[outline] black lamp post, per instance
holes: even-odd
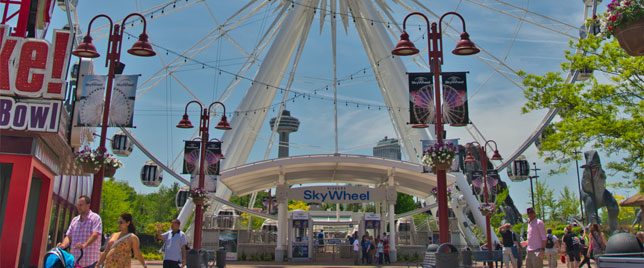
[[[107,47],[106,66],[109,67],[105,97],[105,102],[101,127],[100,144],[98,149],[102,154],[107,151],[105,147],[109,113],[112,91],[112,84],[117,68],[121,73],[124,66],[120,61],[122,39],[124,28],[117,24],[113,24],[112,20],[108,15],[101,14],[96,16],[90,21],[86,35],[83,40],[72,53],[74,56],[89,58],[96,58],[100,56],[92,42],[92,37],[90,36],[92,23],[99,17],[103,17],[109,20],[110,28],[108,43]],[[139,16],[143,23],[143,32],[139,35],[139,39],[127,52],[135,56],[148,57],[156,55],[151,45],[148,41],[148,37],[146,33],[146,21],[144,16],[138,13],[131,13],[122,20],[123,26],[129,18],[133,16]],[[90,207],[93,212],[99,213],[100,209],[102,186],[104,175],[104,165],[99,170],[94,176]]]
[[[460,39],[452,53],[456,55],[473,55],[480,51],[470,39],[465,29],[465,23],[461,15],[455,12],[447,12],[441,16],[438,23],[432,21],[430,29],[430,22],[425,15],[419,12],[414,12],[407,15],[403,22],[403,32],[398,43],[392,53],[393,55],[406,56],[417,54],[419,51],[409,39],[409,35],[405,31],[407,19],[413,15],[419,15],[427,22],[428,50],[429,62],[434,75],[435,105],[436,109],[435,132],[438,144],[442,144],[444,132],[441,107],[440,74],[440,67],[443,63],[442,40],[442,21],[445,16],[450,15],[455,15],[460,18],[463,24],[463,31]],[[438,169],[436,173],[437,177],[439,230],[440,243],[446,243],[450,242],[447,198],[447,193],[446,170]],[[423,128],[428,127],[427,123],[411,126],[417,128]]]

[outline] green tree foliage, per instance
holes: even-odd
[[[104,232],[111,233],[119,231],[117,221],[119,216],[123,213],[130,212],[131,204],[132,203],[128,194],[130,188],[125,182],[119,181],[115,181],[112,177],[108,180],[104,181],[102,188],[102,193],[101,197],[102,203],[102,207],[100,214],[102,221]]]
[[[534,193],[535,202],[534,206],[537,214],[544,219],[551,219],[555,218],[553,214],[556,213],[557,208],[557,204],[554,200],[554,190],[548,187],[544,179],[538,180],[535,180]]]
[[[148,225],[157,222],[169,222],[177,216],[178,212],[175,205],[175,198],[179,188],[176,182],[170,187],[163,186],[159,187],[157,192],[148,194],[137,194],[135,190],[124,181],[116,181],[112,178],[103,182],[102,197],[102,207],[100,212],[105,232],[114,232],[118,231],[117,219],[123,213],[132,213],[138,232],[146,232]]]
[[[557,201],[558,205],[556,208],[557,213],[553,213],[553,217],[550,219],[556,219],[560,220],[564,222],[567,220],[570,215],[581,215],[581,210],[578,193],[570,190],[566,185],[560,193],[559,192],[559,197]]]
[[[397,198],[395,206],[395,214],[400,214],[411,211],[417,208],[417,205],[412,196],[410,195],[398,192],[397,194]]]
[[[540,155],[545,157],[545,161],[559,163],[559,169],[552,172],[563,172],[577,156],[572,152],[583,148],[592,147],[610,156],[615,155],[622,158],[621,161],[611,162],[606,165],[609,170],[624,172],[625,176],[622,186],[631,187],[635,185],[642,191],[644,184],[644,144],[641,137],[644,132],[644,57],[630,57],[619,46],[617,41],[605,42],[593,35],[570,44],[571,48],[587,52],[586,56],[566,51],[566,57],[568,61],[561,64],[561,68],[564,73],[586,67],[594,70],[594,76],[585,81],[572,84],[566,82],[561,72],[549,72],[543,75],[528,74],[522,71],[517,74],[524,77],[523,84],[527,88],[524,92],[527,101],[523,108],[523,112],[553,108],[559,109],[558,118],[551,126],[553,132],[543,140]],[[595,77],[608,78],[607,83],[600,83]]]

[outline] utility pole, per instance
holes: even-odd
[[[534,198],[534,192],[533,188],[532,179],[535,179],[535,183],[537,183],[538,177],[537,171],[542,170],[536,167],[536,162],[533,162],[534,168],[530,170],[534,171],[534,176],[529,176],[530,181],[531,185],[531,191],[532,205],[533,209],[535,207]],[[541,199],[539,199],[539,201],[541,204],[541,214],[545,214],[543,212],[543,204],[541,201]],[[544,216],[542,215],[541,215],[542,217]]]

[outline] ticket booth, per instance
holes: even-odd
[[[310,261],[312,257],[312,253],[313,239],[312,235],[313,231],[313,225],[308,211],[293,211],[289,218],[289,222],[288,257],[289,259],[295,261],[301,260]]]

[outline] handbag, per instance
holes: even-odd
[[[566,263],[566,259],[565,256],[562,255],[560,258],[562,263],[566,264],[564,263]]]
[[[518,259],[520,258],[518,249],[516,245],[513,245],[511,250],[512,252],[512,256],[513,254],[514,258]]]

